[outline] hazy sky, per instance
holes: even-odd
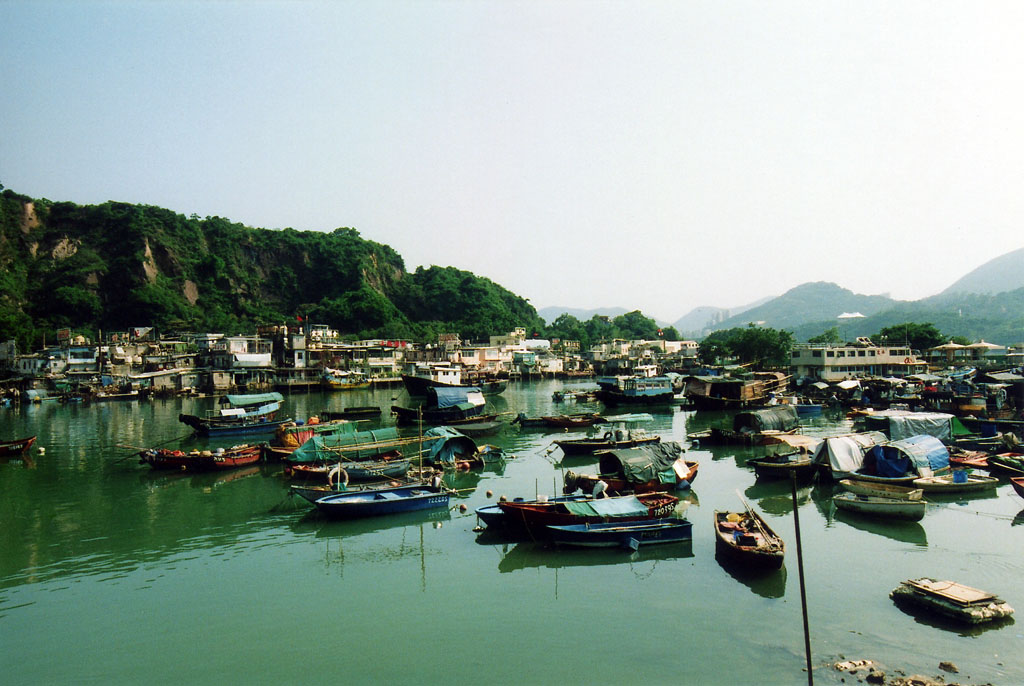
[[[349,227],[402,253],[408,267],[449,264],[487,277],[542,306],[628,306],[671,322],[699,305],[737,306],[812,280],[832,281],[857,292],[913,299],[935,294],[974,267],[1024,245],[1024,2],[627,2],[493,1],[427,2],[26,2],[0,1],[0,184],[30,196],[88,204],[114,200],[163,206],[187,215],[217,215],[255,227],[321,230]]]

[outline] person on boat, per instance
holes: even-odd
[[[440,490],[443,484],[442,472],[435,472],[431,479],[431,486],[436,489]]]
[[[593,498],[606,498],[610,496],[606,493],[608,486],[607,482],[601,479],[598,479],[595,484],[592,493]]]

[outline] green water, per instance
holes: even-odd
[[[278,469],[262,467],[215,475],[157,474],[136,462],[127,446],[215,447],[241,441],[188,438],[176,416],[211,408],[210,399],[175,399],[68,406],[48,404],[0,410],[0,437],[37,434],[46,453],[0,464],[0,683],[290,683],[323,679],[335,683],[575,683],[806,684],[792,499],[788,484],[758,483],[743,462],[756,453],[736,448],[696,449],[689,454],[701,463],[699,477],[682,507],[693,524],[693,543],[641,549],[636,555],[615,551],[556,551],[531,543],[509,543],[475,531],[473,510],[497,498],[555,492],[562,480],[557,452],[546,454],[553,434],[509,427],[487,440],[515,455],[502,468],[460,475],[449,482],[463,491],[450,511],[342,522],[322,521],[288,494]],[[1012,524],[1024,504],[1005,483],[985,498],[942,499],[919,524],[884,524],[831,512],[831,485],[819,484],[798,491],[815,681],[838,684],[840,676],[825,666],[841,657],[876,659],[891,670],[937,675],[940,659],[957,663],[962,683],[1024,684],[1021,629],[1013,620],[993,628],[967,630],[901,611],[887,595],[903,579],[921,576],[948,578],[997,593],[1018,609],[1024,606],[1023,527]],[[789,546],[784,570],[752,577],[715,561],[712,512],[740,506],[737,490],[764,513]],[[512,384],[505,394],[490,400],[495,411],[535,414],[602,409],[599,404],[554,404],[550,396],[560,383]],[[288,397],[286,411],[303,418],[325,407],[409,402],[403,390],[380,390]],[[676,411],[657,412],[648,429],[668,440],[724,419],[722,415]],[[818,419],[805,432],[823,435],[851,428],[845,420]],[[567,467],[590,472],[585,458]]]

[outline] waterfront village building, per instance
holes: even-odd
[[[904,377],[927,371],[927,364],[916,357],[911,349],[905,346],[876,346],[865,338],[860,338],[857,343],[837,346],[814,344],[798,344],[794,346],[791,355],[791,366],[793,375],[798,378],[804,377],[827,382],[874,376]]]

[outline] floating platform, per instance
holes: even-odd
[[[972,624],[981,623],[1000,619],[1010,616],[1015,610],[1003,600],[988,592],[951,581],[920,578],[905,581],[889,594],[894,601],[904,601],[953,619]]]

